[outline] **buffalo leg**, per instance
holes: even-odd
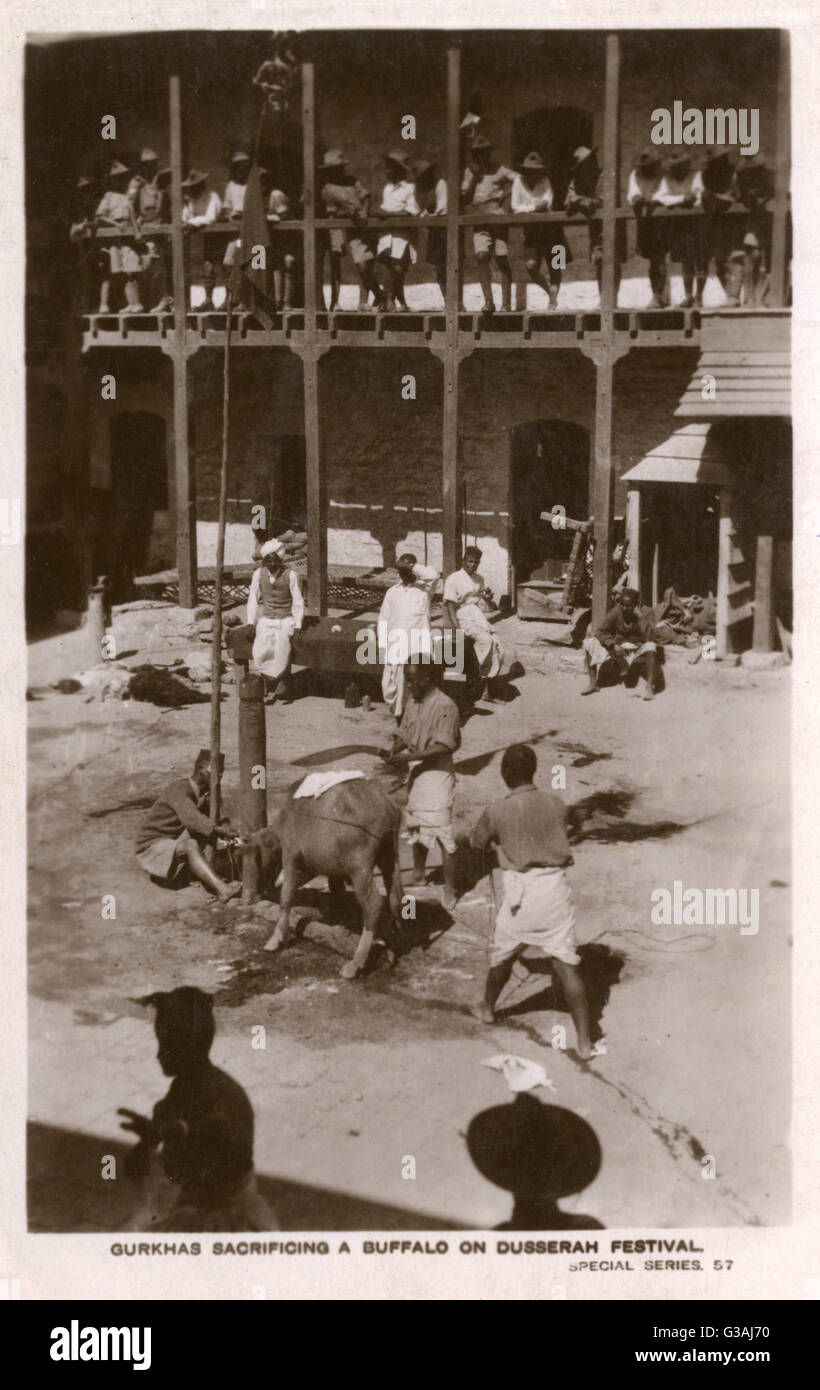
[[[265,945],[264,949],[270,951],[277,951],[285,944],[289,932],[290,922],[290,914],[298,882],[297,869],[295,857],[286,855],[283,864],[283,876],[280,897],[280,915],[274,932]]]
[[[367,962],[372,945],[382,906],[382,897],[376,888],[372,877],[372,866],[366,873],[358,874],[353,878],[353,888],[362,909],[363,920],[361,936],[353,959],[342,968],[341,974],[346,979],[352,979],[364,967]]]
[[[328,884],[330,899],[330,920],[341,925],[349,925],[350,913],[346,890],[346,881],[342,875],[328,875]]]
[[[403,931],[401,913],[403,897],[400,868],[397,862],[394,842],[392,838],[381,846],[377,856],[377,864],[381,872],[390,910],[392,934],[397,944],[401,942]]]

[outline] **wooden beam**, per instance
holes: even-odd
[[[303,238],[304,274],[304,336],[303,365],[308,555],[307,611],[313,615],[321,615],[327,612],[327,523],[326,482],[322,465],[320,445],[318,363],[320,354],[317,343],[316,326],[317,304],[316,206],[315,172],[316,168],[314,66],[311,61],[302,64],[302,120],[304,215]]]
[[[771,260],[768,299],[769,306],[781,306],[787,304],[787,226],[789,213],[790,157],[790,37],[788,29],[779,31],[778,79],[777,83],[776,112],[775,190],[774,198]]]
[[[171,356],[173,371],[173,439],[176,533],[176,555],[179,585],[179,604],[184,607],[194,607],[197,597],[196,500],[190,465],[188,427],[188,377],[185,335],[187,299],[182,222],[182,197],[183,159],[180,81],[178,75],[171,75],[169,82],[169,105],[172,229],[172,271],[174,306],[174,346]]]
[[[613,515],[612,430],[612,397],[615,354],[613,350],[614,311],[616,290],[615,277],[619,81],[620,51],[618,34],[608,34],[606,40],[602,188],[603,248],[601,291],[601,327],[602,343],[596,364],[596,391],[593,470],[591,493],[595,541],[593,565],[593,624],[599,624],[610,607],[612,580]]]
[[[734,528],[733,521],[734,500],[731,489],[724,486],[719,491],[718,568],[716,602],[716,654],[718,659],[725,659],[730,650],[730,615],[731,565],[732,561]]]
[[[442,512],[443,567],[445,575],[458,568],[460,560],[458,426],[459,361],[458,354],[459,268],[459,224],[461,176],[460,157],[461,53],[459,45],[452,41],[447,49],[447,235],[445,345],[443,357]]]
[[[627,495],[625,526],[625,538],[628,549],[628,584],[639,592],[642,599],[641,586],[641,490],[637,488],[630,488]]]
[[[774,550],[774,539],[772,535],[757,534],[754,591],[753,650],[757,652],[771,652],[774,648],[774,622],[772,577]]]
[[[608,34],[606,40],[606,56],[604,98],[604,120],[602,162],[602,213],[603,225],[601,299],[601,330],[604,337],[611,336],[616,294],[615,273],[618,190],[618,120],[619,98],[620,44],[618,34]]]

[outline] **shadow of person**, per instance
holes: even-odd
[[[478,1171],[492,1183],[511,1192],[514,1204],[511,1219],[495,1228],[501,1230],[603,1229],[603,1224],[592,1216],[562,1211],[557,1200],[585,1189],[599,1173],[602,1156],[600,1144],[592,1127],[578,1115],[565,1108],[544,1104],[528,1093],[521,1093],[509,1104],[482,1111],[471,1119],[466,1136],[468,1151]]]

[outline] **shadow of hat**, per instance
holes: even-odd
[[[567,1108],[544,1104],[532,1095],[521,1092],[512,1103],[482,1111],[471,1119],[465,1138],[471,1159],[480,1173],[497,1186],[519,1195],[526,1194],[557,1199],[580,1191],[589,1185],[599,1173],[602,1157],[600,1144],[593,1128],[581,1117]]]

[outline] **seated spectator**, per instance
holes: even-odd
[[[221,200],[216,191],[208,188],[208,175],[193,167],[182,184],[183,198],[182,219],[183,229],[189,231],[208,227],[219,221],[222,210]],[[213,290],[215,282],[215,265],[206,253],[202,239],[198,239],[192,278],[192,291],[195,285],[201,285],[204,297],[202,308],[213,309]]]
[[[603,200],[602,177],[595,149],[581,146],[574,151],[571,178],[565,201],[565,210],[571,214],[579,213],[589,221],[589,243],[590,259],[594,267],[599,290],[602,282],[603,249],[603,223],[599,216]],[[616,301],[621,278],[622,266],[626,258],[626,234],[624,222],[619,220],[616,225],[615,244],[615,295]]]
[[[348,163],[339,149],[331,149],[326,152],[319,172],[321,181],[320,200],[325,216],[352,219],[356,225],[352,236],[348,236],[345,227],[331,228],[326,236],[330,267],[330,311],[338,309],[341,283],[341,264],[344,251],[349,251],[365,295],[373,295],[375,309],[384,310],[389,307],[384,293],[375,274],[373,236],[364,232],[369,212],[370,195],[361,183],[350,173]]]
[[[738,217],[729,215],[729,210],[738,200],[738,194],[735,171],[729,150],[708,149],[702,173],[705,241],[704,249],[705,265],[707,271],[710,259],[714,260],[715,272],[730,307],[739,304],[740,284],[734,256],[743,234]]]
[[[662,220],[655,215],[663,206],[659,196],[663,175],[663,163],[656,149],[648,148],[642,151],[629,175],[627,201],[633,209],[636,220],[636,244],[638,253],[647,259],[650,285],[652,294],[648,308],[663,308],[666,282],[666,245]]]
[[[566,264],[572,259],[561,224],[547,223],[541,226],[537,224],[526,224],[524,236],[525,261],[530,279],[548,294],[550,310],[557,308],[563,268],[554,264],[557,250],[562,250],[563,256],[559,258]],[[511,190],[511,209],[514,214],[546,212],[552,211],[554,203],[552,186],[540,155],[534,151],[529,153],[517,167],[517,174]],[[542,263],[545,267],[546,277],[541,273]]]
[[[631,685],[639,677],[643,678],[643,700],[650,700],[654,697],[656,676],[659,659],[652,612],[642,613],[639,609],[639,594],[634,588],[623,587],[618,594],[616,604],[606,615],[598,630],[584,639],[585,665],[589,684],[581,693],[587,695],[598,692],[601,672],[606,666],[608,674]]]
[[[408,309],[405,297],[404,282],[407,268],[417,260],[415,233],[400,229],[383,234],[379,239],[377,250],[378,259],[387,269],[389,276],[389,293],[400,312]],[[394,151],[385,158],[387,181],[383,188],[380,212],[385,216],[392,214],[418,216],[419,212],[410,168],[403,155]]]
[[[703,294],[706,278],[706,262],[704,238],[705,230],[703,216],[674,217],[675,210],[702,210],[703,186],[701,172],[693,169],[690,157],[681,152],[670,159],[657,196],[664,207],[674,214],[666,219],[666,241],[671,261],[680,263],[683,277],[684,295],[680,307],[702,306]]]
[[[411,161],[412,171],[415,177],[414,191],[420,217],[431,216],[444,216],[447,212],[447,180],[440,177],[435,163],[424,159]],[[428,230],[426,252],[427,262],[432,266],[443,298],[446,298],[447,234],[444,228],[435,227]]]
[[[493,147],[490,141],[482,135],[476,135],[471,144],[471,161],[464,173],[461,188],[462,200],[470,211],[495,215],[503,212],[510,189],[516,178],[515,172],[491,158]],[[494,258],[499,271],[501,286],[502,312],[511,312],[511,277],[508,244],[508,228],[490,223],[485,227],[476,227],[473,232],[473,243],[484,301],[484,314],[494,313],[491,266]]]
[[[107,271],[101,284],[99,314],[111,313],[112,290],[119,297],[124,294],[125,304],[121,312],[130,314],[143,312],[141,297],[141,275],[143,264],[137,241],[138,231],[132,201],[128,193],[129,174],[125,165],[116,159],[110,169],[108,179],[109,187],[96,209],[95,222],[98,227],[118,229],[122,235],[104,241],[103,251],[107,261]]]
[[[272,297],[277,311],[289,311],[296,306],[296,275],[298,250],[301,238],[298,232],[279,232],[271,237],[270,262],[271,278],[273,289]],[[266,219],[271,225],[292,217],[290,202],[284,189],[272,186],[272,177],[268,170],[260,169],[260,178],[266,210]]]

